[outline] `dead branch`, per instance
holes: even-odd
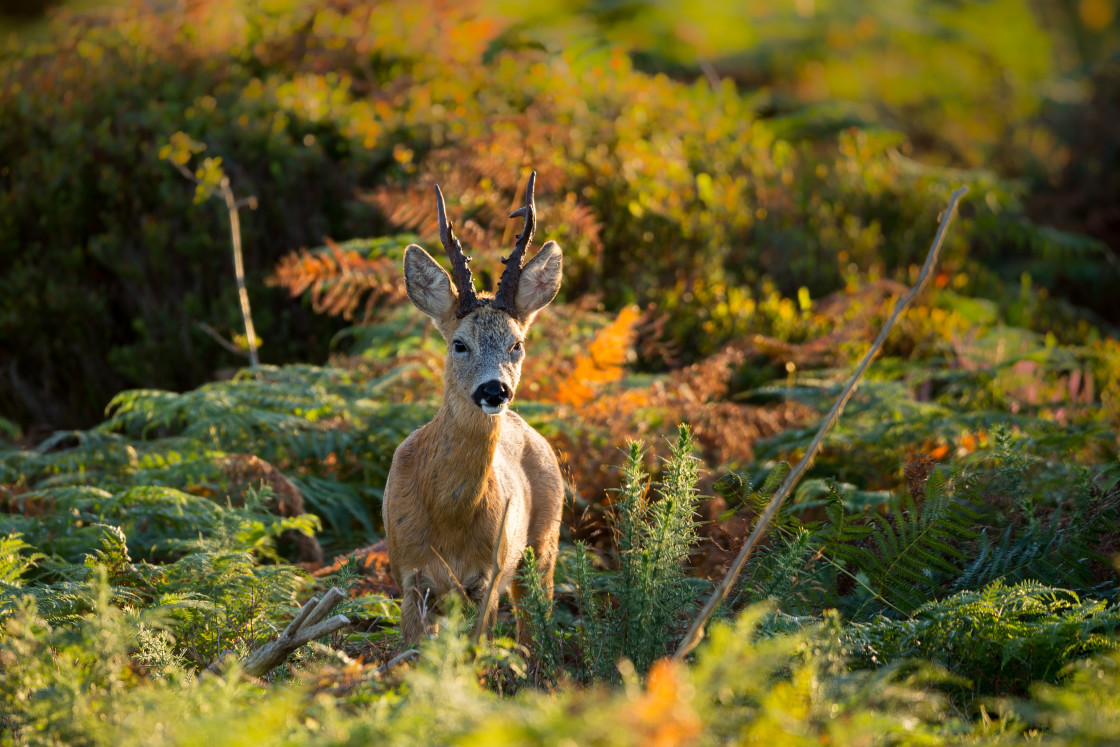
[[[239,216],[239,208],[245,206],[252,210],[256,210],[257,202],[255,195],[238,201],[233,193],[228,176],[223,175],[218,187],[226,206],[230,225],[235,274],[241,311],[245,327],[250,365],[255,372],[259,366],[258,347],[245,280]],[[194,183],[199,185],[199,180],[185,165],[172,162],[183,176]]]
[[[879,334],[853,374],[843,392],[821,425],[798,465],[790,472],[780,489],[774,495],[727,573],[710,597],[673,656],[673,660],[681,660],[693,650],[703,638],[705,625],[726,598],[752,551],[764,535],[771,520],[809,466],[828,432],[835,424],[873,358],[878,354],[896,321],[924,288],[936,263],[945,234],[955,212],[959,199],[969,190],[966,186],[953,191],[948,208],[944,213],[923,267],[914,286],[898,300],[893,312],[882,328]]]
[[[239,356],[246,355],[246,351],[241,350],[221,336],[221,334],[211,326],[203,322],[196,322],[196,327],[208,335],[228,351]]]
[[[243,204],[247,205],[251,210],[256,208],[256,200],[254,196],[242,201],[235,200],[228,177],[223,176],[219,186],[227,208],[231,231],[231,239],[234,258],[234,266],[241,311],[246,331],[246,336],[251,369],[255,370],[260,366],[257,350],[257,339],[254,328],[246,285],[242,254],[240,225],[238,208]]]
[[[332,634],[350,625],[349,618],[340,614],[324,620],[330,611],[346,598],[346,593],[338,587],[331,587],[322,598],[314,597],[306,603],[277,639],[256,649],[242,660],[241,667],[243,673],[252,677],[260,678],[284,662],[292,652],[312,640]]]
[[[401,664],[419,656],[419,649],[408,649],[372,670],[352,680],[338,684],[333,687],[322,689],[316,692],[336,696],[342,696],[362,685],[384,677],[392,670]]]

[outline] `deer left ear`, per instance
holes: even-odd
[[[536,314],[554,299],[560,288],[562,276],[562,252],[556,241],[549,241],[542,248],[522,269],[517,288],[516,303],[518,314],[527,326]]]
[[[406,248],[404,259],[404,271],[407,295],[414,305],[438,323],[451,314],[457,299],[447,272],[422,248],[413,244]]]

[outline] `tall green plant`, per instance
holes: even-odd
[[[651,501],[649,477],[643,466],[645,451],[639,442],[629,444],[618,495],[610,513],[617,547],[617,570],[604,573],[601,582],[593,576],[586,548],[578,547],[574,574],[581,606],[580,656],[588,675],[615,680],[618,660],[626,658],[641,672],[646,672],[655,660],[667,654],[696,600],[696,585],[687,575],[687,560],[697,540],[695,518],[699,472],[692,434],[687,425],[681,425]]]

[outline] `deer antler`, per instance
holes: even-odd
[[[459,306],[456,312],[457,317],[461,319],[483,304],[479,299],[475,290],[472,273],[468,265],[471,259],[464,254],[461,244],[454,234],[452,223],[447,218],[444,198],[438,185],[435,185],[437,208],[441,240],[452,265],[453,271],[453,280],[457,290],[459,299]]]
[[[503,310],[517,317],[516,299],[519,279],[526,250],[531,242],[535,228],[536,218],[534,191],[536,171],[530,174],[525,193],[525,205],[511,214],[509,218],[524,217],[525,222],[522,232],[518,235],[514,250],[508,258],[503,258],[502,261],[506,266],[501,278],[492,304],[494,308]]]

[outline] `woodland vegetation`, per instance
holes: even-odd
[[[895,0],[652,4],[222,0],[136,2],[92,12],[57,12],[41,34],[10,39],[0,51],[0,736],[2,744],[1012,744],[1099,745],[1120,743],[1120,214],[1120,25],[1113,0]],[[471,638],[473,609],[449,600],[440,634],[413,652],[402,652],[380,521],[380,496],[395,446],[437,408],[445,344],[404,296],[400,266],[405,245],[439,246],[431,185],[438,182],[484,288],[519,227],[506,218],[535,168],[540,237],[556,239],[566,252],[562,293],[533,329],[515,409],[554,444],[569,485],[554,606],[534,591],[521,611],[535,647],[518,648],[508,604],[492,640]],[[897,323],[805,476],[774,518],[696,651],[680,662],[671,655],[922,264],[951,192],[968,187],[929,286]],[[350,624],[295,649],[283,665],[259,672],[245,658],[280,635],[310,598],[331,593]],[[236,199],[261,365],[251,367],[232,266],[223,178]]]

